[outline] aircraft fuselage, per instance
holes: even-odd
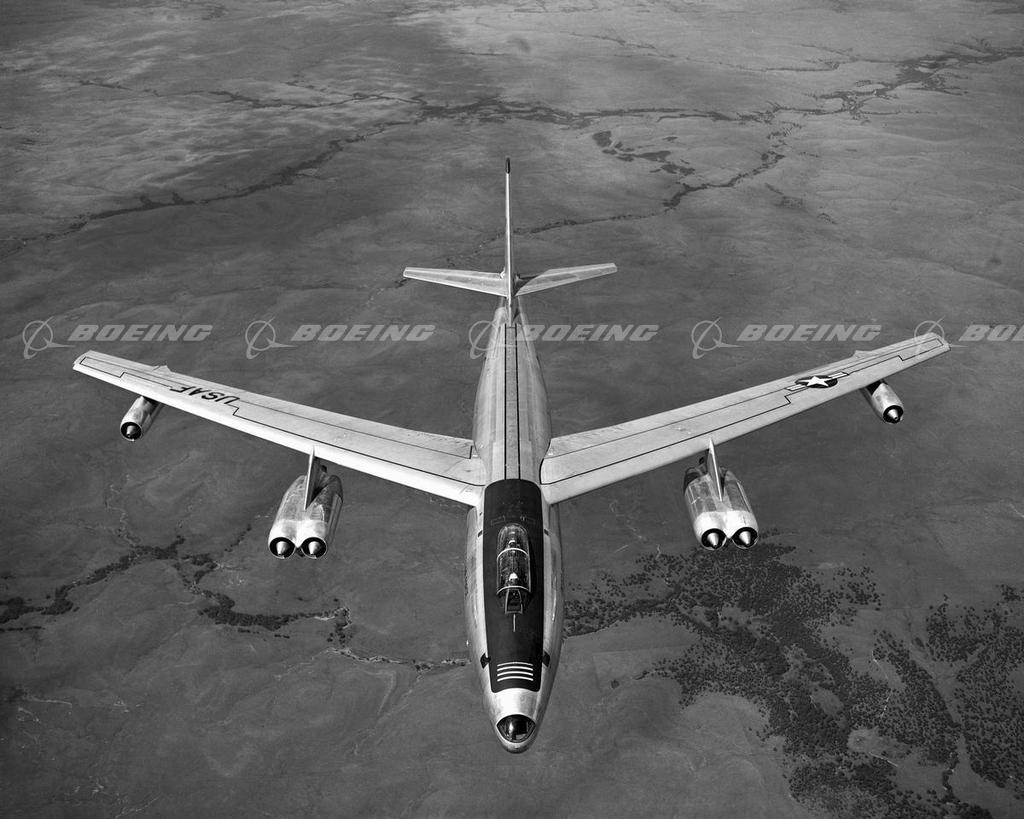
[[[526,338],[522,313],[513,302],[511,319],[506,304],[496,310],[475,406],[474,445],[486,468],[487,486],[478,505],[468,512],[465,600],[470,661],[478,673],[492,727],[505,748],[513,753],[525,750],[535,738],[547,704],[558,663],[562,641],[563,613],[561,548],[557,510],[546,502],[539,485],[540,465],[551,439],[546,394],[533,344]]]

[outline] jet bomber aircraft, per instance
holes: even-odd
[[[273,557],[287,559],[297,552],[314,559],[323,557],[335,534],[342,504],[342,485],[326,465],[346,467],[452,500],[466,506],[465,614],[470,663],[479,679],[490,724],[502,746],[512,753],[525,751],[536,739],[557,670],[563,638],[564,597],[558,503],[683,459],[700,458],[683,476],[683,493],[695,536],[704,548],[715,551],[728,543],[747,550],[758,540],[758,526],[746,494],[733,472],[718,465],[715,446],[859,389],[881,421],[896,423],[903,417],[903,404],[884,378],[949,350],[940,335],[924,335],[709,400],[602,428],[552,438],[545,389],[523,306],[524,296],[616,272],[613,263],[551,269],[531,277],[520,277],[514,268],[510,197],[510,163],[506,159],[504,265],[500,273],[407,267],[404,277],[490,294],[499,298],[477,392],[471,439],[410,430],[269,397],[93,351],[80,355],[73,368],[138,395],[120,424],[121,435],[133,442],[145,434],[165,404],[293,449],[308,457],[308,468],[285,492],[267,540]]]

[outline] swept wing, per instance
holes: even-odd
[[[473,457],[471,440],[415,431],[297,404],[173,372],[164,366],[147,365],[90,350],[75,361],[74,369],[139,395],[318,458],[469,505],[475,504],[484,482],[481,460]]]
[[[709,442],[718,444],[774,423],[871,384],[949,350],[946,340],[933,333],[867,352],[858,352],[849,358],[709,400],[621,424],[554,438],[541,467],[541,486],[551,504],[707,451]]]

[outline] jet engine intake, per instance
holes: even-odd
[[[308,557],[319,558],[325,554],[334,536],[339,521],[343,495],[341,481],[337,476],[326,477],[318,489],[311,504],[305,508],[307,475],[299,475],[284,494],[268,537],[268,548],[275,557],[285,560],[297,551]]]
[[[753,546],[758,536],[758,526],[743,487],[730,470],[721,469],[717,480],[713,473],[708,473],[706,465],[702,463],[700,467],[688,469],[685,476],[684,491],[687,507],[695,535],[705,549],[716,550],[730,540],[739,548],[746,549]]]
[[[123,437],[130,441],[138,440],[149,428],[163,405],[143,396],[139,396],[131,406],[120,423],[120,432]]]
[[[900,421],[904,413],[903,404],[896,393],[883,379],[861,389],[861,392],[869,403],[877,417],[888,423],[894,424]]]

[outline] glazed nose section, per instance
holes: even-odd
[[[536,723],[528,717],[518,714],[514,714],[502,718],[496,725],[499,734],[513,752],[525,750],[535,731]]]

